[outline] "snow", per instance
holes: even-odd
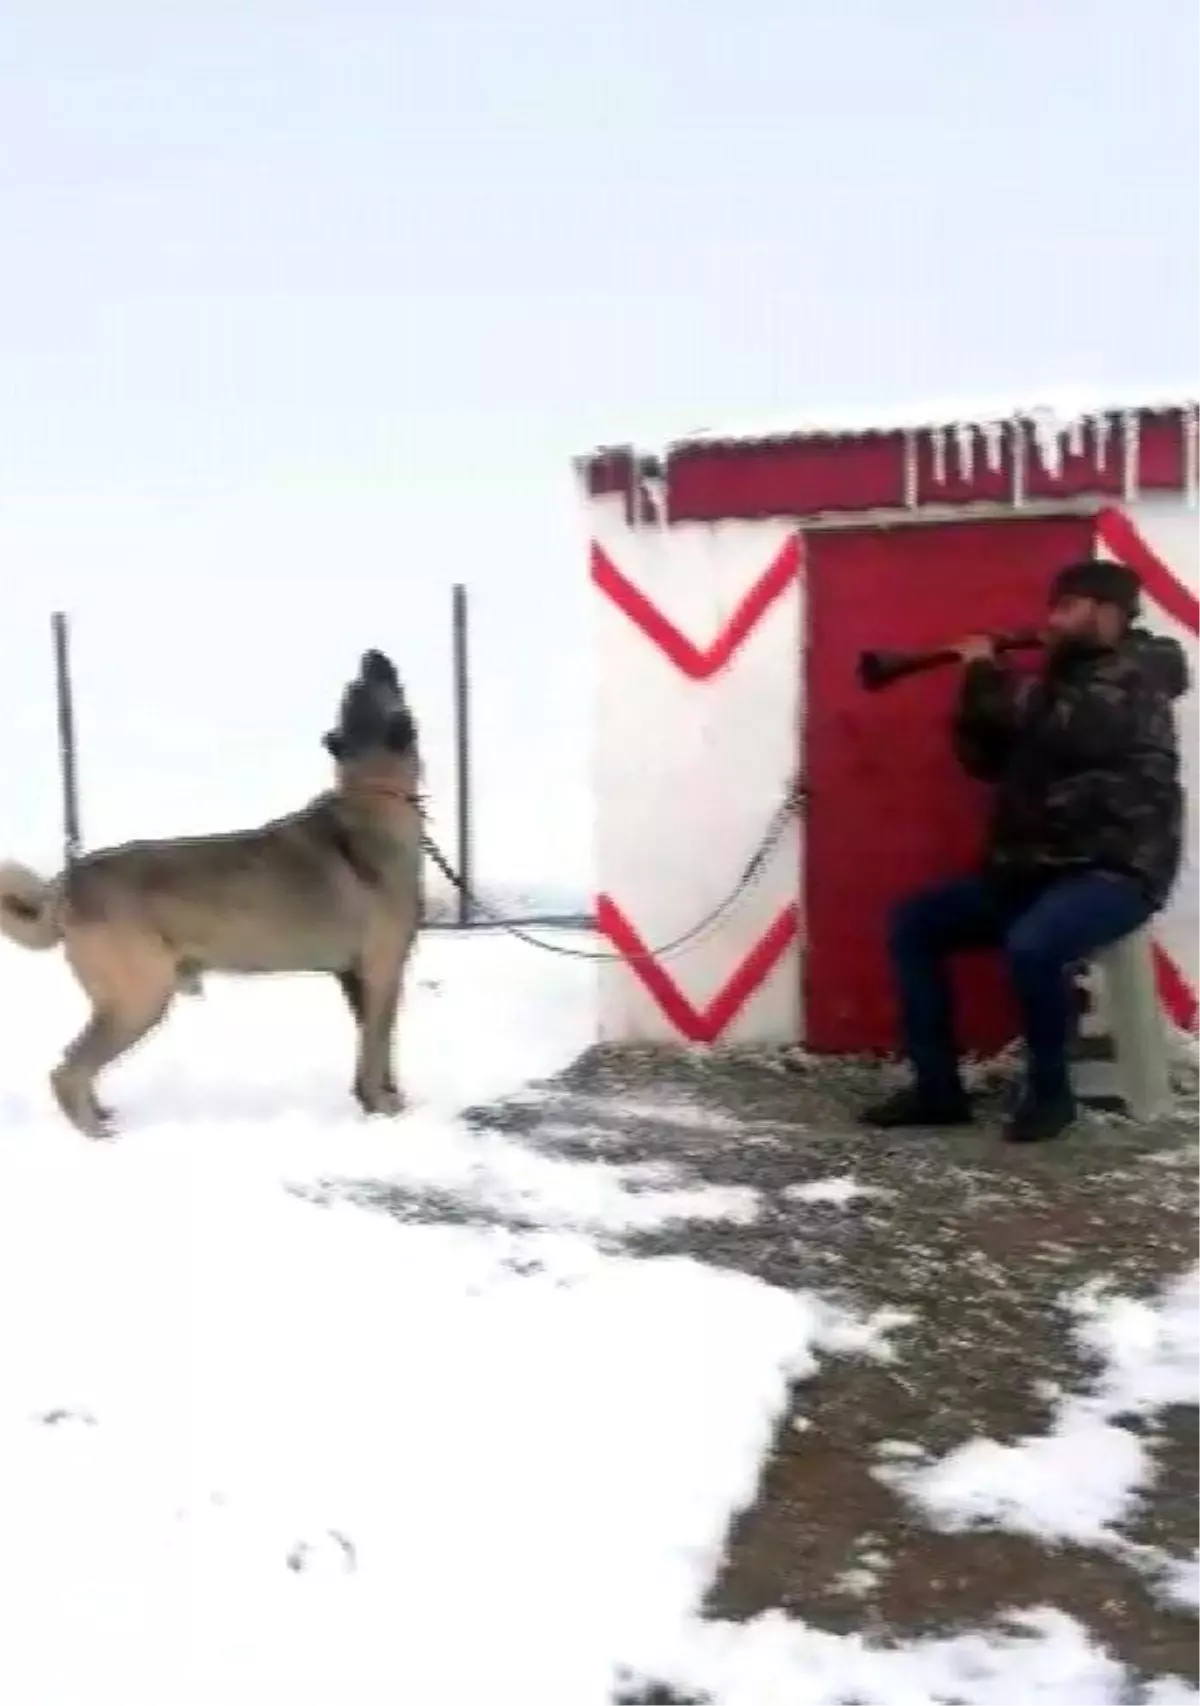
[[[1200,1611],[1200,1551],[1194,1551],[1189,1558],[1168,1561],[1162,1573],[1160,1590],[1167,1603],[1178,1608],[1195,1612]]]
[[[787,1187],[783,1193],[787,1201],[811,1204],[825,1204],[841,1207],[847,1206],[852,1202],[880,1196],[885,1194],[876,1187],[861,1185],[851,1175],[841,1175],[802,1183]]]
[[[1124,1667],[1088,1642],[1078,1623],[1056,1609],[1042,1608],[1011,1615],[1007,1628],[915,1641],[903,1649],[884,1649],[859,1636],[836,1636],[771,1613],[745,1626],[710,1624],[701,1629],[669,1672],[675,1684],[708,1691],[723,1706],[903,1706],[1044,1706],[1120,1706],[1133,1699]],[[1197,1700],[1197,1692],[1170,1677],[1157,1683],[1158,1693],[1141,1696],[1148,1706],[1184,1706]]]
[[[1164,1677],[1151,1680],[1147,1685],[1143,1694],[1144,1706],[1193,1706],[1198,1697],[1196,1690],[1177,1677]]]
[[[864,434],[887,431],[926,435],[933,485],[944,485],[950,476],[971,483],[979,457],[992,473],[1002,466],[1004,440],[1016,421],[1026,423],[1028,451],[1050,478],[1061,476],[1065,459],[1089,453],[1101,469],[1107,465],[1117,442],[1123,445],[1126,499],[1136,495],[1139,430],[1143,411],[1185,410],[1185,433],[1194,439],[1197,430],[1194,388],[1149,386],[1137,395],[1123,399],[1069,386],[1057,389],[1053,400],[1023,401],[1009,399],[939,400],[904,408],[832,409],[802,420],[797,415],[728,422],[722,429],[680,428],[677,423],[608,442],[590,454],[594,458],[616,447],[632,449],[645,464],[667,469],[674,451],[706,442],[754,444],[808,436]],[[665,475],[645,478],[644,483],[653,493],[656,520],[666,518]],[[915,461],[905,472],[906,503],[915,500]],[[1195,483],[1189,462],[1187,501],[1196,503]],[[1020,486],[1024,477],[1019,470],[1013,475]],[[1122,421],[1120,439],[1114,422]]]
[[[80,1019],[80,1003],[58,956],[0,958],[7,1042],[0,1095],[0,1473],[0,1698],[31,1706],[69,1706],[118,1693],[126,1706],[288,1701],[601,1703],[621,1654],[686,1621],[716,1567],[730,1511],[748,1500],[789,1380],[813,1372],[818,1352],[869,1353],[882,1332],[822,1304],[684,1260],[635,1261],[588,1236],[688,1215],[753,1215],[754,1194],[660,1187],[631,1171],[541,1157],[504,1135],[470,1130],[455,1114],[565,1064],[592,1036],[592,968],[495,937],[430,936],[420,946],[400,1055],[415,1109],[396,1123],[362,1122],[349,1106],[350,1027],[335,992],[318,979],[212,982],[204,1002],[179,1002],[164,1028],[111,1077],[125,1135],[115,1144],[86,1144],[51,1112],[44,1071]],[[388,1179],[416,1219],[366,1211],[352,1199],[363,1179]],[[431,1219],[430,1197],[465,1219]]]
[[[978,429],[991,467],[999,449],[999,424],[1021,417],[1034,422],[1039,454],[1044,450],[1053,465],[1065,439],[1069,448],[1084,421],[1103,423],[1108,416],[1144,409],[1196,408],[1195,381],[1177,379],[1164,383],[1157,380],[1118,394],[1069,383],[1050,386],[1034,397],[1014,395],[940,396],[889,407],[875,403],[857,408],[832,405],[826,408],[734,418],[716,427],[698,427],[677,419],[643,420],[633,442],[646,451],[705,441],[761,440],[810,434],[905,430],[962,433],[960,472],[968,473],[975,445],[964,429]],[[627,444],[629,434],[606,439],[609,445]]]
[[[880,1469],[879,1475],[914,1499],[939,1528],[952,1530],[991,1524],[1042,1538],[1056,1537],[1082,1544],[1099,1544],[1111,1537],[1113,1523],[1124,1514],[1147,1473],[1149,1458],[1140,1438],[1069,1400],[1051,1433],[1007,1443],[981,1439],[967,1443],[936,1462],[910,1469],[893,1465]]]
[[[749,1501],[790,1389],[832,1356],[896,1357],[901,1311],[856,1318],[814,1294],[792,1294],[687,1259],[635,1259],[619,1234],[679,1217],[754,1219],[757,1195],[678,1183],[669,1167],[566,1161],[462,1120],[463,1109],[509,1092],[536,1104],[535,1080],[563,1066],[593,1035],[593,968],[493,935],[432,934],[421,943],[401,1024],[400,1067],[413,1107],[397,1122],[364,1122],[349,1102],[350,1025],[335,991],[319,979],[211,980],[204,1001],[180,1001],[164,1026],[106,1085],[124,1134],[109,1145],[84,1142],[51,1109],[44,1073],[81,1019],[81,1001],[60,959],[0,949],[0,1297],[0,1699],[18,1706],[214,1706],[294,1705],[609,1706],[618,1676],[660,1676],[706,1688],[717,1706],[1025,1700],[1115,1702],[1126,1678],[1073,1621],[1045,1607],[1015,1611],[1013,1626],[889,1649],[773,1615],[740,1627],[700,1620],[732,1515]],[[1106,1358],[1123,1403],[1153,1363],[1155,1402],[1174,1387],[1166,1339],[1147,1317],[1091,1299],[1079,1305],[1079,1329]],[[845,1204],[859,1191],[852,1179],[817,1181],[816,1198]],[[703,1110],[680,1102],[676,1116],[703,1129]]]
[[[954,1530],[980,1525],[1001,1527],[1049,1541],[1122,1548],[1116,1529],[1152,1473],[1153,1459],[1145,1439],[1119,1424],[1119,1417],[1151,1416],[1166,1406],[1200,1401],[1200,1270],[1199,1266],[1177,1277],[1153,1300],[1136,1300],[1089,1287],[1065,1301],[1080,1350],[1100,1361],[1100,1371],[1084,1392],[1059,1398],[1050,1432],[1005,1443],[984,1439],[971,1440],[931,1462],[892,1450],[875,1471],[921,1508],[939,1529]]]

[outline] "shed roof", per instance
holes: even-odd
[[[1190,383],[1150,384],[1132,389],[1101,389],[1076,386],[1050,387],[1039,399],[1008,396],[943,397],[887,406],[868,405],[766,413],[729,419],[716,426],[685,424],[679,416],[644,419],[638,432],[607,440],[580,460],[585,461],[616,448],[633,448],[646,457],[664,460],[674,451],[691,445],[764,447],[817,438],[863,437],[902,431],[952,431],[969,426],[978,430],[1019,419],[1038,424],[1047,435],[1067,436],[1074,425],[1092,419],[1141,411],[1157,413],[1197,408],[1199,380]]]
[[[1189,397],[1147,403],[1148,391],[1136,401],[1099,399],[1083,392],[1063,393],[1055,402],[1018,406],[990,402],[825,416],[813,426],[762,422],[719,432],[696,430],[665,439],[656,450],[629,443],[599,448],[577,463],[590,496],[625,495],[631,514],[643,520],[704,520],[922,509],[931,505],[1004,505],[1135,496],[1155,491],[1185,492],[1194,503],[1197,484],[1197,403]]]

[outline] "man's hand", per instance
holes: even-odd
[[[953,648],[962,662],[966,664],[978,661],[993,661],[996,655],[995,643],[991,635],[978,634],[967,636],[957,642]]]

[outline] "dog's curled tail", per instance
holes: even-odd
[[[0,933],[24,948],[35,951],[43,951],[57,945],[63,934],[58,914],[58,882],[44,880],[27,867],[15,862],[0,863]]]

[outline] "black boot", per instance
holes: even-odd
[[[963,1090],[943,1095],[931,1095],[914,1085],[900,1088],[884,1099],[863,1109],[859,1117],[860,1123],[880,1129],[932,1128],[960,1126],[972,1123],[972,1111],[969,1099]]]
[[[1051,1141],[1064,1135],[1075,1122],[1077,1115],[1077,1106],[1073,1097],[1069,1094],[1052,1097],[1039,1096],[1027,1091],[1019,1100],[1003,1132],[1004,1141],[1021,1144],[1030,1144]]]

